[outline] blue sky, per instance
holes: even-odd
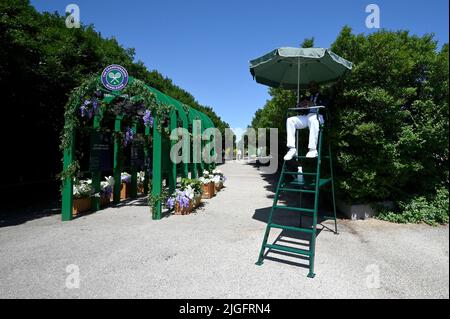
[[[346,0],[342,1],[326,0],[305,1],[295,0],[251,0],[164,0],[156,1],[130,0],[126,1],[86,0],[32,0],[31,2],[39,11],[64,12],[66,5],[73,2],[80,7],[82,24],[92,24],[105,37],[114,36],[125,47],[136,48],[136,58],[142,60],[149,69],[156,69],[173,80],[178,85],[194,95],[201,104],[212,106],[219,115],[234,128],[244,128],[250,123],[255,111],[268,100],[267,88],[253,81],[248,69],[248,61],[280,46],[298,46],[306,37],[315,37],[316,47],[329,47],[344,25],[349,25],[357,33],[370,33],[375,29],[366,29],[365,20],[368,14],[364,11],[368,4],[376,3],[381,9],[381,27],[390,30],[406,29],[415,34],[434,33],[440,44],[448,42],[449,10],[448,0],[410,1],[402,0]]]

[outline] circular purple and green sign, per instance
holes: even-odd
[[[102,82],[104,87],[112,91],[118,91],[123,90],[127,86],[128,82],[128,74],[127,70],[123,67],[119,65],[108,65],[103,71],[101,77]]]

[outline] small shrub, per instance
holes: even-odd
[[[387,209],[379,209],[379,213],[378,217],[379,219],[397,223],[419,223],[423,222],[427,224],[435,226],[439,224],[447,224],[449,221],[449,190],[445,186],[437,189],[435,196],[428,198],[421,196],[414,197],[410,200],[405,202],[398,202],[399,210],[395,212]]]

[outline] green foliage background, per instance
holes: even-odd
[[[14,139],[6,125],[1,126],[2,136],[6,137],[3,147],[9,150],[10,156],[2,158],[2,167],[8,168],[3,175],[2,184],[24,183],[31,181],[47,180],[52,177],[56,182],[56,174],[60,172],[59,135],[64,125],[64,108],[71,90],[80,85],[87,76],[100,73],[105,66],[115,63],[123,65],[128,71],[130,75],[194,108],[207,114],[222,132],[228,125],[208,106],[200,105],[194,97],[155,70],[149,71],[141,61],[135,61],[135,50],[122,47],[115,38],[104,39],[92,26],[83,26],[78,29],[68,29],[65,25],[65,18],[55,13],[39,13],[30,4],[28,0],[1,0],[0,5],[0,83],[4,118],[14,124]]]
[[[406,31],[381,31],[368,35],[355,35],[349,27],[344,27],[330,50],[355,63],[352,74],[342,81],[323,90],[331,99],[331,138],[335,156],[336,176],[339,198],[354,202],[374,202],[388,200],[399,202],[400,212],[412,208],[408,204],[420,198],[432,203],[438,192],[438,201],[442,204],[443,192],[447,197],[446,208],[448,212],[448,191],[449,169],[448,162],[449,104],[449,60],[448,43],[439,48],[432,34],[421,37],[411,35]],[[251,127],[279,127],[281,148],[280,155],[285,151],[285,110],[295,104],[295,92],[269,88],[271,98],[264,107],[256,112]],[[306,39],[303,47],[312,47],[315,39]]]

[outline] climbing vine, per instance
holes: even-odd
[[[166,188],[162,188],[161,194],[155,196],[152,192],[152,179],[149,179],[148,184],[148,205],[152,210],[152,211],[154,215],[156,211],[156,207],[158,202],[163,203],[165,203],[169,197],[169,193],[167,189]]]

